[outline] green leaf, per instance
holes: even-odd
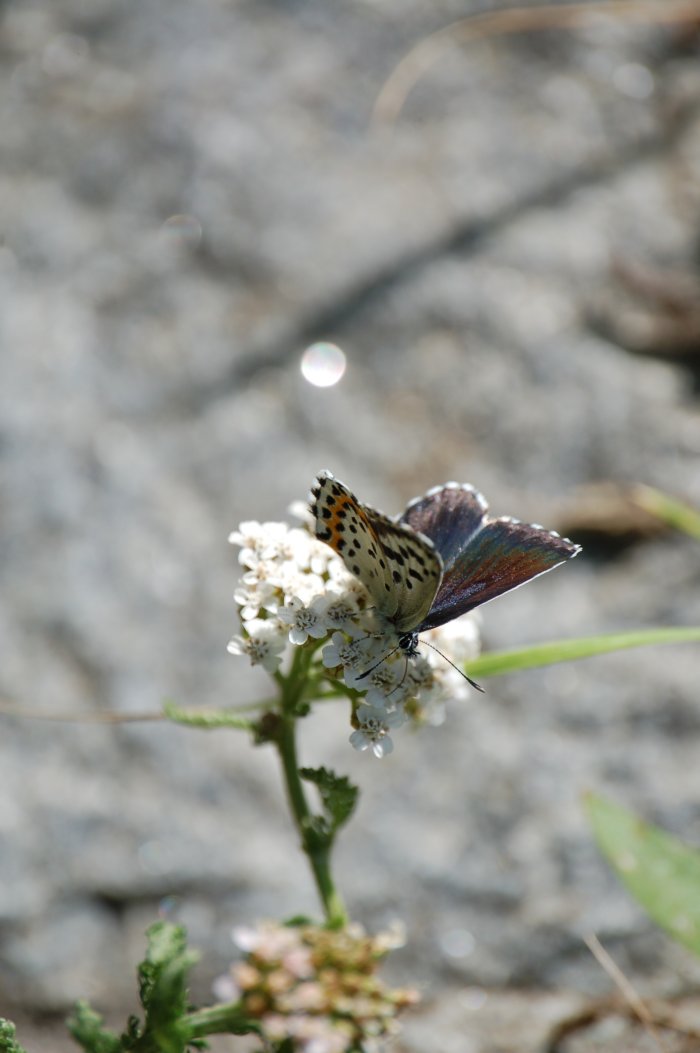
[[[161,920],[151,926],[147,932],[148,946],[146,957],[139,967],[139,994],[146,1017],[142,1023],[135,1015],[129,1018],[126,1029],[120,1037],[102,1027],[102,1018],[84,1002],[79,1003],[68,1021],[68,1027],[72,1036],[87,1053],[184,1053],[189,1049],[206,1049],[206,1043],[193,1030],[187,1015],[189,1010],[187,984],[188,973],[198,956],[187,949],[185,932],[183,928]],[[7,1053],[16,1053],[10,1048]]]
[[[652,919],[674,938],[700,956],[700,853],[659,828],[645,822],[629,811],[601,797],[590,794],[585,799],[585,808],[599,847],[623,883]]]
[[[125,1048],[116,1034],[102,1027],[103,1021],[102,1017],[85,1002],[81,1001],[75,1007],[67,1022],[68,1031],[75,1041],[88,1053],[119,1053]]]
[[[212,710],[208,711],[184,709],[173,703],[167,702],[163,705],[164,716],[175,723],[207,730],[223,727],[227,727],[249,731],[255,728],[256,722],[231,711],[225,710]]]
[[[0,1053],[27,1053],[16,1039],[16,1033],[15,1024],[4,1018],[0,1018]]]
[[[625,649],[651,645],[690,642],[700,642],[700,627],[678,627],[640,630],[549,642],[515,650],[487,653],[467,663],[466,670],[470,676],[479,679],[485,677],[501,675],[515,671],[580,659]]]
[[[333,772],[322,767],[317,769],[305,768],[300,769],[299,776],[317,786],[323,807],[330,822],[330,828],[334,832],[347,822],[355,808],[359,790],[344,776],[338,776]]]
[[[700,541],[700,512],[686,504],[677,500],[654,488],[644,485],[640,485],[635,487],[632,493],[632,498],[636,504],[668,525],[683,532]]]
[[[142,1047],[148,1050],[150,1042],[159,1053],[184,1053],[187,1043],[188,1028],[184,1021],[188,1008],[187,980],[189,971],[198,959],[196,954],[187,950],[185,928],[160,920],[147,930],[148,949],[146,958],[139,967],[140,998],[146,1014]]]

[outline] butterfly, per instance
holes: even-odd
[[[528,525],[510,517],[489,518],[487,500],[471,485],[448,482],[411,501],[401,515],[393,519],[359,501],[352,492],[327,470],[317,475],[310,496],[315,536],[330,546],[342,559],[347,569],[365,586],[378,610],[391,622],[398,636],[398,646],[410,657],[417,655],[419,633],[442,625],[556,567],[580,552],[580,546],[538,525]]]

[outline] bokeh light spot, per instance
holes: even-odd
[[[202,226],[195,216],[184,214],[177,214],[169,217],[161,226],[161,233],[173,247],[186,249],[197,248],[202,238]]]
[[[453,929],[443,934],[439,941],[441,949],[448,956],[454,958],[462,958],[467,957],[474,951],[476,944],[475,939],[471,932],[465,929]]]
[[[172,895],[167,895],[161,899],[158,905],[158,916],[162,919],[167,919],[172,918],[178,907],[178,898]]]
[[[304,352],[301,359],[301,373],[307,381],[317,387],[330,387],[339,382],[345,373],[346,365],[346,355],[337,345],[320,341],[308,347]]]

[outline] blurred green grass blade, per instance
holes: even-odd
[[[600,849],[630,893],[634,896],[651,918],[674,938],[700,956],[700,852],[690,848],[666,832],[641,820],[634,814],[602,797],[590,794],[585,797],[585,809]]]
[[[634,647],[700,641],[700,627],[666,627],[555,641],[520,649],[485,654],[467,663],[466,672],[475,679],[506,674],[518,670],[533,668],[585,658]]]
[[[632,497],[636,504],[668,525],[700,540],[700,512],[689,506],[652,487],[644,485],[634,486]]]

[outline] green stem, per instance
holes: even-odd
[[[300,836],[302,848],[309,860],[327,921],[331,926],[340,927],[347,924],[347,915],[342,898],[335,888],[331,874],[330,859],[333,836],[320,830],[309,807],[299,773],[296,740],[296,727],[299,711],[309,690],[310,681],[309,670],[313,656],[311,649],[297,648],[288,676],[278,678],[282,699],[280,724],[276,737],[276,744],[282,765],[287,795],[296,827]]]
[[[277,741],[278,750],[282,764],[289,803],[300,838],[302,847],[309,860],[327,920],[333,927],[341,927],[347,924],[347,915],[342,898],[335,888],[331,874],[330,863],[331,841],[314,830],[313,819],[299,774],[296,745],[296,717],[286,714],[282,721]]]

